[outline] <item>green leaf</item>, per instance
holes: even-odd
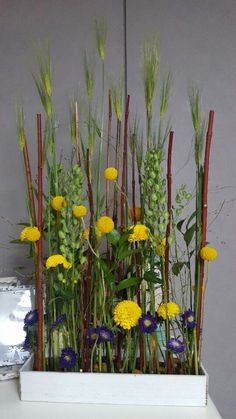
[[[15,224],[21,226],[26,226],[26,227],[30,226],[30,223],[24,222],[26,223],[22,222],[18,222],[20,223]]]
[[[65,300],[67,300],[69,301],[75,298],[75,295],[71,292],[67,290],[62,289],[57,283],[54,283],[53,285],[55,292],[56,290],[57,296],[55,297],[61,297]]]
[[[182,227],[186,219],[182,219],[184,220],[180,220],[177,224],[176,226],[178,230],[182,233]]]
[[[144,278],[147,282],[156,283],[162,284],[163,282],[162,278],[159,277],[158,273],[152,270],[148,270],[150,271],[146,271],[144,275]]]
[[[125,244],[125,243],[128,244],[127,241],[128,243],[128,238],[130,234],[130,232],[126,232],[124,233],[123,233],[120,239],[118,244],[120,245],[118,246],[121,246]]]
[[[110,232],[111,233],[106,234],[106,236],[108,240],[111,244],[115,245],[119,242],[120,238],[120,236],[119,232],[115,229]]]
[[[27,244],[28,246],[29,242],[23,241],[20,240],[20,239],[16,239],[9,242],[12,244],[21,244],[26,245]]]
[[[178,276],[182,269],[185,263],[183,262],[177,262],[175,263],[174,263],[172,267],[172,271],[174,275]]]
[[[186,243],[187,247],[188,247],[192,240],[196,229],[196,223],[194,223],[184,234],[184,239]]]
[[[186,228],[187,230],[191,222],[196,216],[196,211],[194,211],[189,218],[186,224]]]
[[[128,278],[123,280],[117,285],[116,289],[117,291],[121,291],[121,290],[129,288],[137,285],[140,284],[141,280],[141,278],[137,277],[130,277]]]
[[[127,257],[128,257],[139,252],[141,250],[136,249],[128,250],[129,249],[124,249],[123,251],[122,247],[118,252],[117,259],[118,257],[118,261],[120,261]]]

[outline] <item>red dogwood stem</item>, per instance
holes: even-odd
[[[201,248],[205,246],[206,244],[207,220],[208,195],[208,188],[209,168],[209,164],[210,154],[212,135],[214,116],[214,111],[211,110],[209,114],[208,126],[206,138],[205,156],[204,165],[203,181],[202,200],[202,233]],[[202,312],[202,304],[204,273],[204,260],[200,258],[200,276],[198,294],[197,322],[196,327],[197,345],[197,349],[199,349],[200,335],[201,324]]]
[[[173,144],[174,132],[170,130],[169,139],[168,149],[167,168],[167,206],[169,215],[169,219],[166,230],[166,237],[165,260],[165,290],[166,296],[165,294],[166,303],[170,302],[169,301],[169,246],[168,241],[170,234],[171,223],[172,209],[172,156],[172,148]],[[171,374],[172,370],[170,353],[167,351],[167,370],[168,374]],[[166,325],[166,338],[168,342],[170,335],[169,322],[167,320]]]
[[[43,232],[42,223],[42,188],[43,184],[42,175],[42,127],[41,114],[37,114],[37,130],[38,152],[38,228],[40,232],[40,238],[38,241],[37,266],[37,282],[36,286],[37,294],[38,323],[37,344],[37,352],[36,367],[39,372],[43,369],[43,277],[42,272],[43,268],[42,263],[42,230]]]

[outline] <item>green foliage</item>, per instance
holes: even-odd
[[[143,71],[142,69],[143,75],[144,91],[147,113],[152,114],[152,106],[157,84],[157,78],[159,67],[159,42],[157,38],[152,38],[154,39],[148,41],[144,43],[142,54],[143,52]]]
[[[95,30],[96,34],[97,48],[100,59],[103,61],[105,60],[106,50],[105,50],[107,34],[107,25],[105,20],[103,19],[99,19],[101,20],[95,20]]]

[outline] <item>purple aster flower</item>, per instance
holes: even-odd
[[[141,333],[152,333],[156,330],[157,326],[157,323],[154,317],[148,312],[146,313],[148,314],[144,314],[140,317],[138,325],[139,325],[139,329]]]
[[[183,326],[186,326],[190,328],[194,328],[195,326],[195,316],[194,312],[190,309],[188,309],[185,313],[181,315],[181,319]]]
[[[98,336],[98,343],[107,342],[112,342],[114,338],[114,334],[113,333],[109,328],[103,326],[96,328],[96,332]]]
[[[185,351],[185,347],[182,341],[178,339],[175,338],[171,338],[167,343],[167,348],[174,352],[179,353],[180,353]]]
[[[90,327],[89,330],[89,341],[90,345],[94,345],[94,344],[97,340],[97,343],[99,338],[97,328],[94,327]]]
[[[66,314],[63,314],[59,316],[58,319],[57,319],[51,324],[51,328],[54,329],[59,325],[66,320]]]
[[[76,364],[77,357],[73,349],[69,347],[67,348],[62,349],[60,359],[59,357],[59,361],[61,368],[65,368],[72,369]]]
[[[37,323],[38,321],[38,312],[35,308],[34,310],[29,311],[26,315],[24,319],[24,324],[27,326],[31,326]]]
[[[27,331],[27,332],[24,343],[23,342],[23,346],[22,344],[24,350],[31,350],[32,348],[31,340],[32,334],[32,332],[31,331]]]

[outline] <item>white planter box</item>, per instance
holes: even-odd
[[[112,404],[135,405],[156,405],[179,406],[206,406],[207,402],[208,388],[208,376],[203,368],[203,375],[196,376],[182,375],[130,374],[94,373],[40,372],[32,371],[33,357],[30,357],[20,371],[20,382],[21,400],[26,401],[61,402],[93,404]]]

